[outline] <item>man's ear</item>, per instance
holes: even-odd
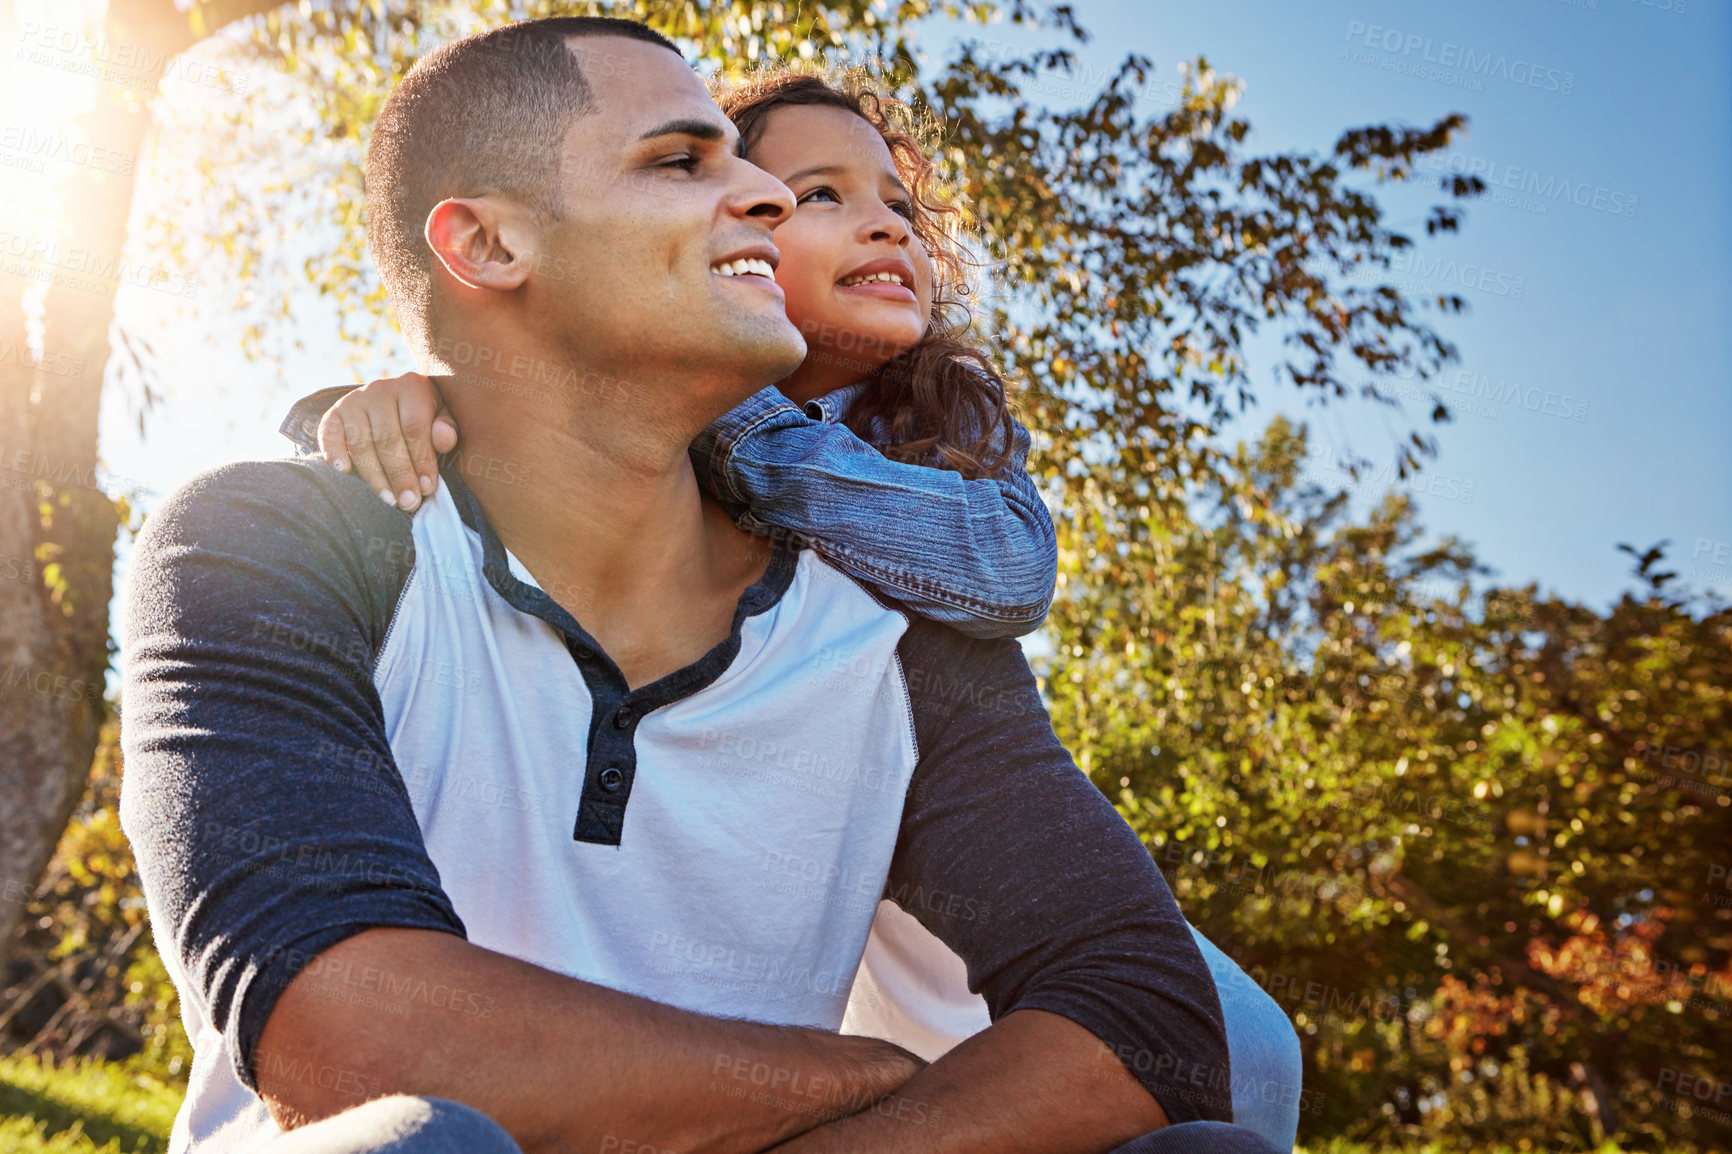
[[[466,286],[507,291],[522,286],[532,267],[533,233],[525,208],[493,198],[449,198],[437,204],[427,216],[425,239],[448,273]]]

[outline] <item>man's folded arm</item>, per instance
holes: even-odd
[[[1058,741],[1021,648],[1011,641],[968,640],[939,626],[915,622],[899,652],[913,705],[919,754],[886,893],[966,962],[969,988],[983,995],[994,1024],[934,1061],[888,1101],[845,1126],[828,1126],[787,1144],[788,1152],[913,1150],[933,1146],[931,1126],[944,1126],[944,1149],[1073,1152],[1105,1151],[1168,1122],[1231,1121],[1230,1073],[1223,1015],[1210,973],[1156,864],[1140,841]]]
[[[809,1077],[838,1079],[848,1094],[884,1094],[919,1064],[885,1043],[706,1017],[619,994],[473,946],[440,883],[390,748],[372,671],[414,560],[409,517],[382,504],[363,482],[311,461],[275,461],[226,466],[201,475],[160,505],[138,537],[130,563],[123,644],[124,825],[136,853],[156,936],[190,998],[223,1036],[238,1079],[265,1098],[280,1123],[291,1127],[391,1091],[430,1094],[464,1101],[493,1116],[530,1150],[613,1131],[619,1138],[687,1149],[752,1150],[806,1129],[818,1119],[707,1092],[722,1060],[795,1064]],[[459,1013],[428,990],[463,991]]]

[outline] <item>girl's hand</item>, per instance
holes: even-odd
[[[387,504],[411,512],[437,489],[438,472],[435,454],[450,451],[457,443],[456,425],[430,378],[412,371],[397,377],[374,381],[345,395],[323,415],[318,431],[320,448],[325,460],[340,471],[353,471],[376,491]]]

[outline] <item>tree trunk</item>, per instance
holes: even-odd
[[[17,295],[27,283],[7,273],[0,302],[0,966],[28,899],[82,793],[101,728],[117,513],[96,479],[99,400],[108,357],[114,293],[122,279],[143,282],[144,275],[121,264],[134,184],[150,122],[149,103],[136,87],[102,81],[92,111],[79,126],[88,144],[139,159],[123,174],[89,165],[75,167],[61,185],[62,229],[49,262],[42,358],[26,355],[25,326]],[[108,46],[125,48],[129,59],[165,60],[230,22],[274,8],[284,0],[216,0],[179,12],[172,0],[111,0],[104,33]],[[29,232],[52,235],[53,221]]]

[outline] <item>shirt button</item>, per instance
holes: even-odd
[[[622,707],[615,710],[613,717],[613,723],[616,728],[624,729],[630,726],[634,719],[632,712],[629,707]]]
[[[604,791],[611,793],[617,792],[622,786],[624,779],[624,774],[619,768],[611,766],[603,770],[599,776],[599,784]]]

